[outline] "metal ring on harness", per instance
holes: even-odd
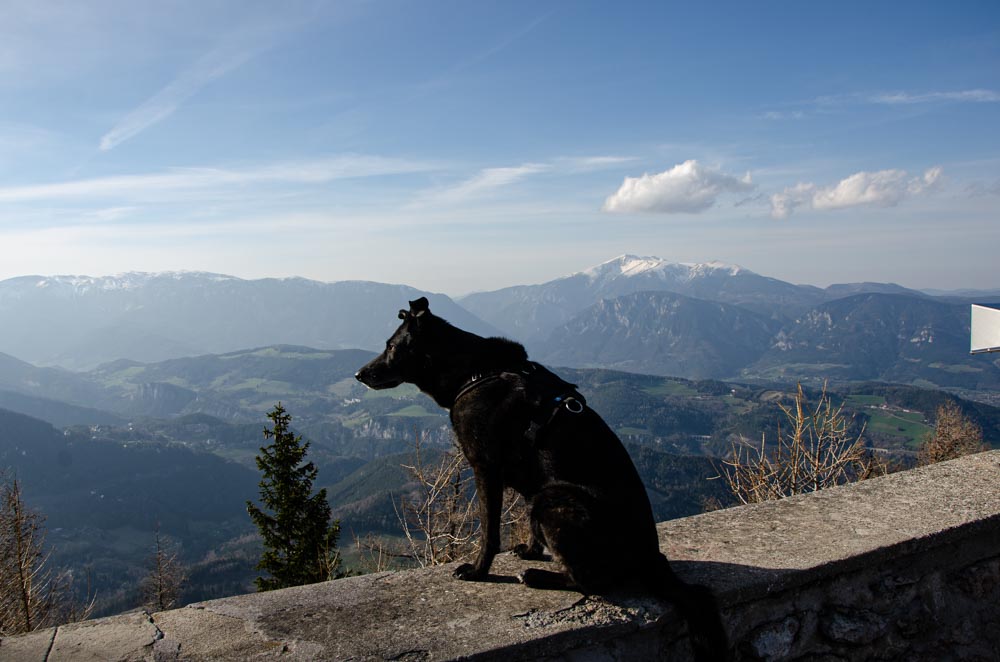
[[[575,414],[578,414],[582,412],[584,408],[584,405],[576,399],[570,398],[565,401],[565,406],[568,411]]]

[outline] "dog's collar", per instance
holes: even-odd
[[[452,408],[466,395],[484,384],[499,380],[504,373],[510,371],[499,371],[492,373],[478,373],[471,376],[460,388],[453,401]]]
[[[453,401],[452,407],[454,407],[462,397],[486,383],[490,383],[499,379],[504,375],[513,375],[523,377],[531,376],[538,369],[538,364],[531,361],[527,361],[522,365],[513,369],[501,369],[490,372],[481,372],[473,374],[459,389]]]
[[[459,389],[452,403],[453,409],[462,398],[482,385],[501,379],[505,374],[521,378],[533,376],[540,367],[536,362],[527,361],[519,368],[514,370],[508,369],[473,374]],[[551,404],[557,408],[561,406],[573,414],[581,413],[585,407],[586,401],[576,390],[575,385],[567,384],[571,389],[562,391],[550,399]]]

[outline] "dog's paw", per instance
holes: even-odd
[[[511,551],[514,555],[523,560],[548,560],[548,557],[544,554],[544,550],[539,546],[531,546],[523,543],[515,546]]]
[[[474,565],[469,563],[461,564],[453,573],[453,576],[458,579],[466,581],[475,581],[483,579],[487,573],[478,571]]]
[[[518,575],[518,580],[523,584],[532,588],[545,589],[554,589],[565,590],[573,587],[569,577],[564,574],[540,569],[528,568]]]
[[[517,577],[520,583],[530,587],[536,587],[540,582],[539,572],[543,572],[537,569],[529,568],[518,574]]]

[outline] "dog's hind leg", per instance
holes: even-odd
[[[594,498],[585,491],[575,486],[566,484],[553,484],[543,489],[534,499],[531,512],[532,528],[535,540],[542,542],[565,569],[565,574],[541,570],[526,571],[520,579],[527,585],[539,588],[574,589],[586,594],[599,593],[608,586],[608,565],[613,565],[612,552],[606,541],[613,536],[613,532],[599,527],[594,517]]]

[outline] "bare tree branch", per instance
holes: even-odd
[[[730,454],[722,463],[720,474],[733,494],[744,504],[756,503],[814,491],[887,473],[887,465],[867,447],[863,439],[864,429],[856,436],[851,436],[849,422],[843,414],[843,404],[835,408],[825,386],[816,407],[810,408],[800,383],[791,406],[779,403],[787,427],[784,432],[779,421],[777,440],[771,445],[763,434],[759,446],[733,441]]]

